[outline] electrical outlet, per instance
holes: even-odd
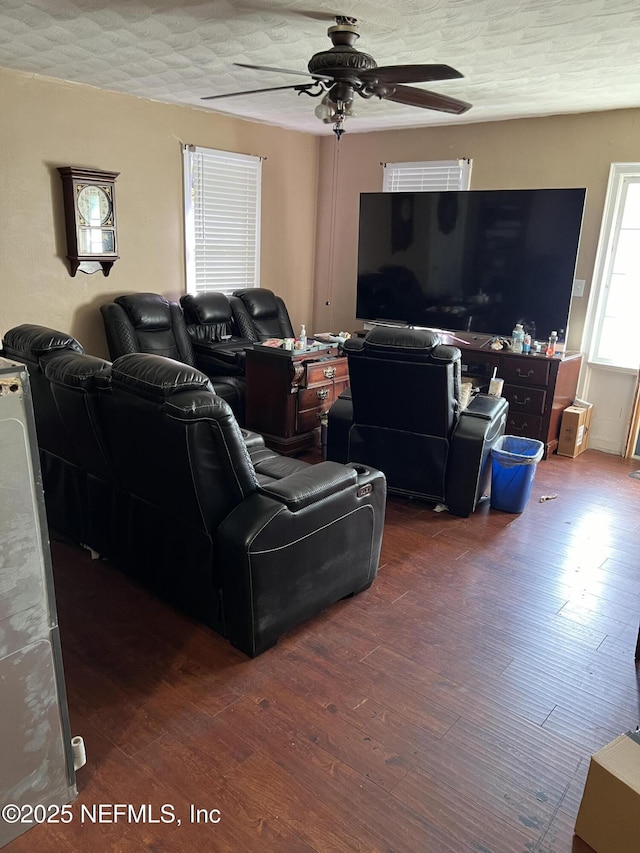
[[[577,297],[583,297],[585,288],[585,280],[574,279],[573,295]]]

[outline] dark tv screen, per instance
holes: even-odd
[[[361,193],[360,201],[357,300],[356,316],[363,321],[391,322],[447,330],[510,336],[516,322],[521,322],[534,338],[546,339],[552,330],[567,329],[586,191],[583,187],[564,189],[487,190],[401,193]]]

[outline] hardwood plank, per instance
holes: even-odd
[[[222,717],[232,726],[251,731],[257,742],[269,745],[279,770],[264,765],[261,775],[266,776],[274,804],[278,803],[281,809],[292,808],[285,819],[295,825],[297,831],[318,849],[344,850],[344,839],[349,837],[353,851],[401,850],[408,851],[424,849],[428,838],[433,838],[441,850],[454,852],[455,842],[446,831],[441,832],[422,815],[395,799],[373,782],[326,754],[324,750],[297,737],[295,731],[279,723],[269,712],[268,706],[248,703],[243,700],[225,711]],[[256,757],[241,766],[232,778],[236,784],[250,784],[246,777],[250,763],[263,761],[256,752]],[[394,820],[391,827],[388,818],[388,810],[393,810]]]
[[[413,808],[417,808],[437,825],[450,832],[458,843],[460,849],[479,850],[490,850],[494,853],[518,853],[539,836],[538,827],[517,826],[505,822],[482,803],[477,803],[464,797],[454,788],[437,780],[422,768],[415,768],[395,787],[393,795]]]
[[[451,853],[512,851],[519,853],[589,853],[572,834],[592,751],[638,722],[640,665],[633,661],[640,619],[640,482],[627,476],[638,463],[589,450],[575,460],[553,456],[538,465],[532,497],[523,514],[501,513],[485,502],[469,519],[459,519],[419,501],[389,497],[381,567],[371,590],[339,603],[288,633],[273,649],[251,661],[220,637],[153,596],[109,565],[66,543],[51,543],[72,733],[84,736],[89,761],[77,774],[79,792],[72,825],[39,825],[4,848],[9,853],[61,853],[154,850],[165,853],[362,851]],[[156,810],[170,803],[182,825],[135,821],[80,823],[80,808],[129,802]],[[190,823],[190,805],[221,811],[220,824]],[[540,503],[538,496],[554,493],[557,499]]]

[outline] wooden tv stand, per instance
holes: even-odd
[[[488,350],[472,344],[455,344],[461,349],[463,377],[486,390],[494,369],[497,368],[497,377],[504,379],[503,396],[509,403],[509,412],[505,434],[528,437],[542,441],[545,446],[544,457],[557,450],[562,413],[575,399],[583,355],[578,352],[567,352],[550,358],[542,353],[519,354],[508,351]]]
[[[322,417],[334,401],[349,385],[347,359],[333,347],[300,352],[255,345],[246,351],[246,401],[245,424],[247,428],[263,435],[267,446],[284,455],[291,455],[316,446]]]

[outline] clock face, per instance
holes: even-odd
[[[88,185],[79,189],[77,197],[77,207],[80,214],[85,223],[90,226],[99,226],[105,224],[110,218],[112,214],[112,203],[108,194],[104,188],[96,185]]]

